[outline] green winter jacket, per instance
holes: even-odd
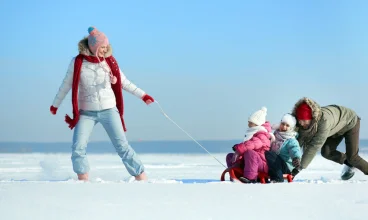
[[[324,144],[327,138],[333,136],[340,136],[347,132],[355,126],[358,118],[357,114],[352,110],[348,108],[341,106],[336,105],[332,105],[321,107],[314,101],[308,98],[301,98],[295,105],[292,113],[296,117],[296,110],[298,106],[304,102],[310,106],[312,110],[312,114],[313,118],[310,126],[308,129],[304,129],[300,126],[298,131],[299,135],[298,140],[303,148],[303,153],[301,161],[301,168],[304,169],[308,166],[315,156],[318,150],[320,150]]]

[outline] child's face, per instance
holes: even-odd
[[[248,126],[249,128],[257,126],[257,125],[252,122],[248,121]]]
[[[298,122],[303,128],[304,129],[308,129],[311,123],[311,120],[298,120]]]
[[[281,122],[279,128],[279,129],[281,132],[285,132],[289,130],[290,129],[290,125],[284,122]]]
[[[101,45],[103,46],[99,47],[97,52],[99,57],[104,57],[107,51],[107,45]]]

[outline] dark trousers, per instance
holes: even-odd
[[[269,175],[271,180],[273,180],[277,182],[282,182],[284,181],[283,176],[283,174],[289,174],[291,173],[285,161],[278,155],[275,152],[271,151],[266,151],[265,154],[266,159],[269,170],[268,175]]]
[[[337,163],[342,164],[346,161],[352,166],[360,170],[365,174],[368,175],[368,162],[361,158],[358,153],[359,151],[359,139],[360,121],[359,117],[356,124],[352,129],[348,131],[344,134],[340,136],[334,137],[328,137],[321,150],[321,155],[325,158],[333,161]],[[337,150],[338,145],[340,144],[343,138],[345,138],[346,152],[345,154]]]

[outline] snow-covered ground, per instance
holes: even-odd
[[[146,171],[150,179],[148,182],[136,182],[132,181],[117,155],[113,154],[89,155],[89,159],[91,167],[90,177],[91,181],[86,183],[77,181],[72,169],[69,154],[0,154],[0,219],[124,219],[202,219],[206,220],[225,219],[320,219],[368,219],[368,177],[358,171],[350,181],[339,181],[341,166],[317,156],[308,169],[299,174],[292,183],[272,184],[239,184],[228,182],[220,182],[185,184],[188,179],[207,179],[218,180],[224,168],[210,156],[205,154],[190,155],[186,154],[174,155],[155,154],[139,155],[146,166]],[[214,154],[218,159],[224,163],[225,154]],[[362,155],[367,159],[367,155]]]

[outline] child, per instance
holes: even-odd
[[[274,133],[275,141],[271,143],[271,150],[268,152],[266,152],[266,156],[267,162],[269,169],[269,175],[271,180],[278,182],[283,182],[283,174],[290,174],[295,168],[300,166],[301,150],[298,142],[296,139],[298,133],[294,131],[296,124],[296,119],[290,114],[285,114],[282,118],[280,123],[277,127]]]
[[[268,172],[268,167],[266,161],[265,155],[265,151],[268,151],[270,148],[270,140],[272,136],[270,123],[266,121],[267,109],[263,107],[251,115],[248,119],[248,128],[246,132],[245,137],[242,143],[237,144],[233,146],[234,153],[229,153],[226,158],[228,168],[229,167],[243,167],[244,171],[243,176],[238,179],[244,183],[249,183],[256,182],[259,172]]]

